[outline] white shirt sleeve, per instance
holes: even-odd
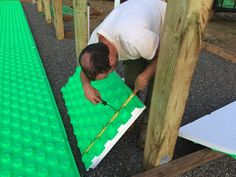
[[[97,43],[99,42],[98,33],[97,35],[98,28],[96,28],[92,33],[89,39],[88,44],[88,45],[92,44]]]
[[[159,38],[158,34],[155,33],[149,30],[145,29],[140,32],[142,33],[139,33],[139,38],[135,39],[133,42],[133,47],[132,47],[134,51],[132,52],[135,52],[135,51],[142,57],[149,60],[154,58],[152,57],[154,57],[159,45]],[[133,51],[129,51],[131,52]]]

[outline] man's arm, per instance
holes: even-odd
[[[152,77],[154,77],[156,70],[158,54],[159,50],[158,49],[154,57],[150,63],[142,73],[136,78],[135,83],[135,87],[133,91],[134,95],[135,94],[140,90],[144,90],[147,85],[148,85],[149,81]]]
[[[98,90],[91,86],[91,82],[86,76],[83,72],[84,71],[81,71],[80,76],[84,92],[85,97],[90,101],[95,104],[99,103],[100,101],[101,103],[101,96]]]

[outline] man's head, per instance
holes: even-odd
[[[104,79],[108,74],[114,70],[117,64],[117,58],[115,63],[114,61],[114,58],[111,56],[110,55],[109,49],[107,45],[101,42],[97,43],[89,45],[85,48],[82,51],[79,58],[79,62],[82,69],[87,78],[93,81],[93,80],[97,80]]]

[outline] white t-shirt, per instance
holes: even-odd
[[[99,39],[98,38],[98,33],[105,37],[108,41],[112,43],[116,49],[118,53],[119,60],[136,59],[142,57],[149,60],[153,58],[159,45],[161,29],[163,26],[166,7],[166,3],[160,0],[128,0],[120,5],[111,12],[104,20],[94,31],[91,36],[88,44],[97,43]]]

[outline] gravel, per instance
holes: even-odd
[[[70,123],[66,108],[60,91],[61,87],[65,85],[68,79],[74,72],[76,67],[75,44],[74,39],[67,39],[60,41],[56,40],[54,26],[46,24],[43,14],[37,13],[35,4],[23,3],[23,7],[25,11],[26,15],[46,72],[60,113],[63,121],[75,160],[81,176],[92,177],[116,177],[128,177],[143,171],[142,167],[143,157],[143,150],[137,146],[137,131],[125,134],[96,168],[97,169],[86,171],[81,160],[81,155],[79,150],[76,146],[77,142],[73,134],[73,129]],[[195,71],[189,97],[183,119],[182,124],[186,124],[229,103],[236,100],[236,65],[230,62],[223,60],[216,56],[202,50],[199,62]],[[224,177],[236,176],[236,161],[229,157],[223,157],[182,175],[179,177],[206,176],[226,176]],[[202,148],[201,146],[185,140],[178,138],[174,158],[177,158],[184,155]],[[118,71],[122,74],[122,64]]]

